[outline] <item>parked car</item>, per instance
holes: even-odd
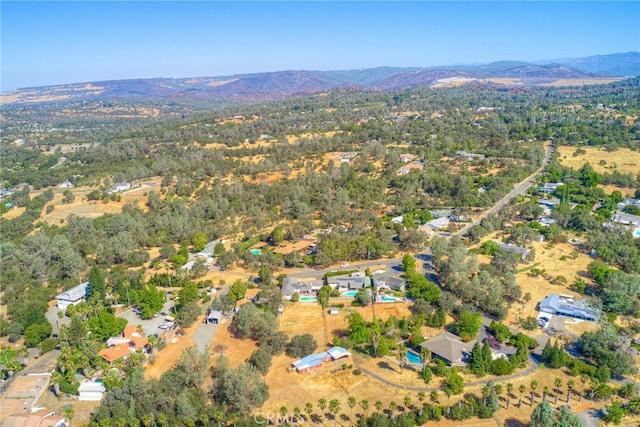
[[[538,320],[538,324],[539,326],[544,328],[548,323],[551,320],[547,317],[540,317]]]
[[[180,328],[181,329],[176,330],[176,335],[181,336],[182,336],[186,335],[186,331],[184,329]]]

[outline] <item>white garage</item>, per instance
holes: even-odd
[[[83,381],[80,385],[78,389],[79,396],[78,400],[83,401],[98,401],[102,400],[103,394],[106,390],[106,388],[102,382],[92,381]]]

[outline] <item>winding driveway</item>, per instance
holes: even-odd
[[[476,219],[469,223],[459,230],[450,236],[463,236],[475,225],[479,224],[486,216],[497,213],[500,209],[508,204],[511,200],[517,196],[525,193],[531,186],[535,184],[535,180],[538,175],[543,172],[546,167],[550,162],[553,151],[553,144],[548,143],[546,148],[542,166],[532,174],[515,186],[513,190],[496,203],[492,208],[479,215]]]
[[[416,392],[428,392],[441,390],[441,387],[416,387],[399,384],[389,381],[370,371],[360,366],[355,365],[362,373],[388,386],[404,390]],[[465,383],[465,386],[472,386],[483,385],[491,381],[495,383],[500,383],[524,377],[534,372],[538,368],[538,364],[530,355],[529,360],[531,365],[526,370],[519,373],[506,376],[491,380],[484,380]]]

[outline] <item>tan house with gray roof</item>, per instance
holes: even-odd
[[[420,347],[427,349],[431,352],[432,357],[437,357],[445,361],[450,366],[466,366],[469,357],[476,342],[475,340],[468,342],[463,342],[460,337],[449,332],[444,332],[444,333],[421,343]]]

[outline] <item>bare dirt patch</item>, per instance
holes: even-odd
[[[168,333],[164,333],[163,335],[167,343],[166,347],[152,356],[148,361],[145,370],[145,378],[159,378],[165,372],[173,367],[175,362],[186,348],[197,345],[191,338],[193,333],[204,319],[204,315],[200,315],[193,325],[185,329],[187,335],[181,336],[176,336],[175,330]]]
[[[631,173],[634,174],[640,173],[640,153],[631,150],[627,148],[619,148],[618,150],[610,152],[598,147],[579,147],[587,153],[573,156],[578,147],[567,146],[561,146],[556,148],[559,154],[558,161],[563,165],[573,169],[579,169],[588,161],[596,172],[600,173],[616,171],[625,174]],[[606,162],[604,165],[599,164],[602,159]]]

